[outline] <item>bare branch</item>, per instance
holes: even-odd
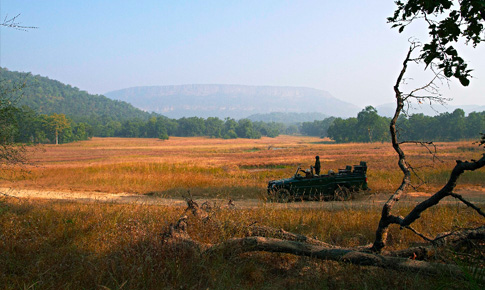
[[[409,185],[411,186],[416,190],[422,185],[426,183],[426,182],[418,173],[415,168],[408,163],[406,162],[409,169],[419,180],[421,183],[420,185],[416,186],[412,184]]]
[[[244,233],[246,237],[254,236],[267,237],[278,238],[284,240],[299,242],[330,248],[338,248],[330,244],[311,238],[301,235],[288,232],[282,229],[277,229],[269,227],[263,226],[254,226],[254,225],[247,228]]]
[[[400,225],[404,227],[409,225],[419,218],[422,212],[431,207],[439,203],[443,198],[452,194],[457,182],[458,178],[466,171],[473,171],[482,167],[485,166],[485,153],[480,160],[472,162],[463,162],[457,159],[457,163],[454,168],[446,185],[442,189],[426,200],[418,204],[402,221]]]
[[[465,241],[476,240],[485,240],[485,225],[480,227],[471,229],[466,229],[454,232],[440,233],[432,242],[434,246],[442,246],[446,244],[450,245],[457,244],[461,243]]]
[[[428,242],[432,242],[434,240],[430,238],[419,232],[413,228],[409,226],[404,227],[410,230],[414,233],[422,238]]]
[[[24,31],[28,31],[30,29],[37,29],[37,27],[31,26],[25,26],[20,24],[22,23],[18,22],[17,21],[17,20],[21,14],[17,14],[16,16],[9,18],[8,15],[6,15],[2,23],[0,23],[0,27],[1,26],[12,28],[18,30]]]
[[[428,152],[428,153],[432,155],[433,159],[433,161],[436,159],[440,161],[441,161],[437,155],[436,156],[437,151],[437,148],[433,141],[416,141],[408,140],[406,141],[402,141],[398,143],[399,145],[406,144],[413,144],[420,145],[425,148]],[[431,147],[427,145],[432,145],[433,149],[432,151],[430,148]]]
[[[461,201],[469,207],[470,207],[476,211],[482,216],[485,217],[485,213],[479,208],[472,203],[463,198],[461,195],[455,193],[451,193],[450,195],[455,198],[460,200]]]

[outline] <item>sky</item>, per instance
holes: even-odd
[[[21,31],[3,27],[0,32],[0,65],[14,71],[30,72],[66,83],[94,94],[103,94],[107,92],[136,86],[198,84],[229,84],[308,87],[329,91],[334,97],[361,107],[394,102],[393,87],[409,45],[408,39],[414,37],[426,41],[426,26],[417,22],[400,34],[385,19],[393,14],[395,5],[393,0],[348,0],[344,1],[304,0],[292,1],[278,0],[214,1],[156,0],[118,1],[64,0],[27,1],[23,0],[0,0],[2,19],[20,14],[18,21],[23,25],[38,28]],[[463,88],[456,80],[442,87],[441,92],[444,97],[453,98],[450,105],[485,104],[485,45],[473,48],[462,45],[459,51],[474,70],[471,85]],[[409,69],[410,87],[417,87],[427,82],[428,76],[420,66]]]

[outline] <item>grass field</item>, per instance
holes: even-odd
[[[183,212],[184,207],[134,204],[86,203],[3,197],[0,201],[0,289],[342,289],[483,289],[483,274],[472,274],[465,282],[445,275],[430,277],[426,275],[353,265],[285,254],[252,253],[225,255],[200,255],[193,252],[164,248],[161,235],[169,224],[177,220]],[[179,197],[190,189],[195,196],[242,199],[263,197],[268,180],[289,177],[298,165],[307,167],[313,163],[315,155],[320,155],[324,171],[367,160],[369,184],[374,193],[390,193],[399,183],[401,176],[395,165],[397,159],[389,143],[360,144],[327,144],[318,138],[281,136],[276,138],[225,140],[201,138],[172,138],[167,141],[144,139],[95,138],[90,141],[31,149],[30,158],[33,164],[21,169],[2,171],[2,187],[74,191],[127,192],[140,194],[155,193],[168,197]],[[277,207],[270,204],[255,208],[232,210],[225,208],[216,211],[213,217],[219,223],[208,225],[189,217],[189,233],[193,239],[207,243],[217,243],[232,237],[240,237],[245,226],[256,223],[310,236],[335,245],[350,247],[372,243],[382,207],[371,203],[359,207],[357,203],[351,206],[303,208]],[[469,142],[437,143],[439,161],[433,163],[426,149],[416,146],[406,146],[407,156],[427,183],[418,190],[431,191],[442,186],[456,159],[466,160],[479,157],[484,151]],[[425,213],[413,227],[430,236],[446,231],[483,225],[483,218],[458,202],[435,207]],[[432,261],[457,264],[464,269],[468,266],[483,267],[484,245],[466,245],[464,249],[447,249],[438,253]],[[391,227],[387,249],[402,249],[421,243],[421,239],[409,231]],[[459,187],[484,189],[485,171],[481,170],[463,175]],[[409,212],[410,202],[396,208],[396,215]]]
[[[184,208],[135,205],[67,203],[63,202],[10,200],[0,203],[0,288],[5,289],[341,289],[454,289],[481,288],[476,276],[467,281],[460,281],[448,276],[429,276],[370,267],[364,267],[285,254],[253,253],[226,255],[199,255],[189,251],[166,249],[162,244],[162,234],[170,223],[176,221]],[[268,207],[251,210],[219,210],[214,217],[221,222],[217,225],[207,225],[189,218],[189,232],[194,239],[204,242],[216,243],[231,237],[241,236],[241,229],[246,225],[257,223],[311,236],[336,245],[347,246],[364,245],[373,242],[373,234],[379,218],[379,209],[346,209],[337,211],[276,209]],[[442,206],[427,212],[416,229],[428,233],[435,233],[461,226],[478,226],[483,223],[483,219],[471,211],[459,206]],[[422,241],[410,232],[393,227],[390,232],[389,249],[400,249]],[[445,252],[438,254],[439,262],[456,263],[465,266],[481,265],[480,253],[461,255],[454,249],[453,254]]]
[[[276,138],[222,140],[206,138],[179,138],[173,137],[167,141],[152,139],[96,138],[89,141],[60,145],[48,145],[32,149],[30,159],[34,166],[27,166],[24,170],[2,171],[3,179],[0,186],[5,187],[82,191],[123,192],[143,194],[156,193],[167,197],[180,196],[190,190],[195,196],[233,198],[255,198],[263,196],[268,180],[290,177],[298,165],[307,168],[313,164],[315,155],[321,156],[322,167],[324,172],[367,161],[369,166],[368,175],[369,185],[375,193],[393,191],[402,177],[397,166],[397,157],[389,143],[355,144],[329,144],[320,138],[295,136],[281,136]],[[444,184],[456,159],[466,160],[479,157],[482,149],[471,142],[436,143],[437,159],[433,162],[432,157],[424,147],[413,145],[404,146],[409,161],[419,174],[422,180],[414,179],[415,185],[422,185],[416,190],[425,191],[435,190]],[[464,174],[460,181],[461,186],[474,186],[483,187],[485,183],[485,172],[481,170]]]

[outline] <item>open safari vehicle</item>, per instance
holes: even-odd
[[[368,190],[366,171],[367,173],[367,166],[366,162],[361,161],[359,165],[352,166],[348,165],[345,169],[340,169],[336,172],[329,170],[328,174],[318,175],[314,175],[311,171],[307,170],[305,176],[300,175],[301,167],[299,166],[293,176],[287,179],[273,180],[268,183],[267,191],[270,199],[282,202],[287,202],[293,200],[347,200],[352,198],[353,193],[362,190]]]

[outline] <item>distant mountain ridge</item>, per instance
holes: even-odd
[[[93,95],[79,89],[48,78],[23,72],[10,71],[5,68],[0,68],[0,79],[3,89],[12,89],[12,98],[17,100],[17,106],[26,106],[41,114],[51,114],[53,113],[64,114],[76,121],[85,121],[94,118],[101,118],[119,121],[129,120],[135,118],[144,120],[148,120],[151,115],[125,102],[113,100],[101,95]],[[21,90],[16,89],[23,84],[25,84]]]
[[[206,118],[211,117],[217,117],[222,118],[229,117],[237,119],[245,118],[255,114],[265,114],[275,112],[285,112],[300,113],[319,112],[328,116],[349,117],[356,116],[361,109],[357,106],[340,100],[325,91],[311,88],[299,87],[256,86],[211,84],[207,85],[196,84],[190,85],[155,86],[135,87],[109,92],[105,94],[109,98],[130,103],[136,107],[146,111],[152,111],[173,118],[190,117],[194,116]]]

